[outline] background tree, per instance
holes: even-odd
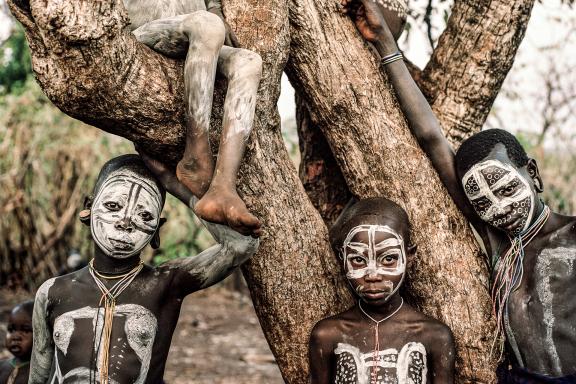
[[[265,63],[255,126],[238,187],[251,208],[260,216],[266,227],[259,253],[244,269],[260,320],[287,383],[304,383],[307,369],[306,349],[309,331],[316,320],[351,305],[351,298],[341,276],[340,268],[328,245],[326,225],[306,194],[283,145],[276,108],[281,73],[285,68],[304,105],[312,127],[327,140],[322,150],[332,155],[350,192],[359,197],[386,195],[405,207],[412,220],[415,241],[419,244],[419,255],[410,272],[411,302],[451,326],[458,340],[458,373],[460,382],[491,382],[494,362],[489,355],[491,328],[486,266],[461,215],[456,210],[428,162],[409,133],[384,76],[378,70],[375,59],[348,19],[339,16],[337,2],[325,0],[258,1],[254,0],[228,0],[223,11],[244,46],[260,53]],[[184,121],[182,63],[162,57],[137,42],[125,28],[128,19],[120,1],[62,0],[10,0],[11,10],[24,26],[32,52],[33,69],[47,96],[64,112],[87,123],[136,142],[172,165],[182,151]],[[489,1],[455,0],[450,18],[428,65],[423,71],[413,70],[453,144],[482,127],[523,36],[533,0]],[[221,93],[213,117],[215,127],[220,126]]]

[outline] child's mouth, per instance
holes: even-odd
[[[17,354],[21,352],[22,350],[21,346],[19,345],[12,345],[7,349],[13,354]]]

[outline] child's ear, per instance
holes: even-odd
[[[167,220],[166,218],[160,218],[159,223],[159,225],[151,240],[150,244],[153,249],[158,249],[160,246],[160,228],[164,225]]]
[[[533,180],[536,192],[541,193],[543,192],[544,188],[544,186],[541,178],[536,160],[530,158],[526,167],[529,175],[532,179]]]
[[[82,223],[88,226],[90,226],[91,207],[92,207],[94,197],[91,195],[85,197],[84,202],[84,208],[79,214],[79,218]]]

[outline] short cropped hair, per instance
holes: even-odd
[[[93,191],[93,195],[96,196],[107,176],[114,171],[124,168],[128,169],[138,174],[154,180],[162,196],[162,200],[164,203],[166,193],[165,188],[161,185],[157,179],[146,166],[138,154],[124,154],[107,161],[103,166],[97,178]]]
[[[22,310],[28,314],[31,317],[33,313],[34,302],[33,300],[29,300],[15,306],[12,311],[21,310]]]
[[[372,224],[377,225],[383,223],[383,218],[385,217],[397,219],[400,226],[400,232],[404,239],[404,243],[407,248],[410,244],[410,225],[408,216],[404,209],[394,202],[386,198],[378,197],[358,200],[352,198],[329,231],[329,237],[332,248],[341,257],[341,247],[346,237],[352,228],[362,224]]]
[[[529,159],[526,152],[516,137],[510,133],[502,129],[489,129],[480,132],[470,137],[462,143],[455,156],[456,167],[459,176],[462,177],[470,168],[484,159],[488,155],[495,145],[500,143],[505,146],[508,156],[514,165],[519,168],[524,166],[528,163]]]

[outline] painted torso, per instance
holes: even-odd
[[[522,283],[518,289],[512,293],[508,304],[509,316],[509,324],[525,367],[532,371],[553,376],[559,376],[576,373],[576,302],[576,229],[576,222],[564,226],[543,239],[537,239],[525,248],[524,273]]]
[[[394,318],[386,321],[379,326],[380,359],[377,370],[377,384],[421,384],[433,382],[433,355],[438,359],[444,358],[450,353],[452,346],[445,344],[446,338],[450,331],[444,324],[421,313],[405,304],[401,311],[394,315]],[[325,319],[318,324],[320,328],[326,330],[327,345],[331,353],[330,383],[339,384],[372,384],[371,373],[375,364],[374,359],[375,333],[373,324],[368,323],[356,307],[333,317]]]
[[[427,354],[424,345],[418,342],[409,342],[400,349],[390,348],[380,351],[376,362],[374,352],[362,353],[357,347],[344,343],[338,343],[334,353],[336,357],[336,364],[334,384],[413,384],[425,384],[427,379]],[[374,371],[377,376],[375,381],[370,378]]]
[[[130,29],[133,30],[151,21],[190,13],[201,10],[206,10],[206,6],[204,0],[122,0],[126,8],[131,22]]]
[[[168,294],[173,275],[170,271],[161,271],[145,267],[131,284],[119,297],[116,304],[109,354],[109,367],[110,383],[157,383],[161,381],[173,331],[176,325],[182,300]],[[56,383],[79,382],[89,382],[94,376],[103,353],[97,353],[95,346],[99,345],[104,321],[104,309],[97,306],[101,295],[86,268],[76,273],[55,279],[49,289],[47,312],[49,329],[54,343],[54,358]]]

